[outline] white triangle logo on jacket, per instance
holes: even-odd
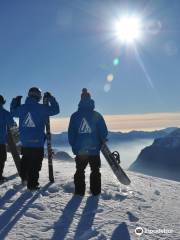
[[[92,131],[86,119],[84,118],[83,118],[80,125],[79,129],[79,133],[82,134],[87,133],[91,133]]]
[[[35,128],[36,127],[34,121],[33,120],[30,112],[29,111],[24,121],[23,122],[23,127],[31,128]]]

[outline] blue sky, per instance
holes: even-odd
[[[43,0],[17,1],[1,0],[0,5],[0,93],[6,97],[7,101],[6,108],[13,96],[21,95],[25,97],[29,88],[33,86],[38,86],[44,91],[50,91],[57,97],[61,107],[61,116],[68,116],[76,110],[82,87],[88,87],[96,103],[96,109],[106,115],[119,114],[134,114],[168,112],[180,112],[180,49],[179,45],[180,37],[180,0],[127,1],[85,0],[81,1],[77,0],[67,1]],[[139,59],[132,46],[124,45],[115,38],[114,21],[125,13],[138,15],[142,18],[144,28],[143,39],[136,44]],[[113,74],[114,80],[109,84],[106,79],[108,74]],[[115,58],[119,58],[119,64],[115,66],[113,62]],[[108,91],[103,87],[107,84]]]

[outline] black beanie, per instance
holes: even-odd
[[[81,100],[87,99],[91,99],[91,95],[90,94],[85,87],[84,89],[83,87],[81,95]]]

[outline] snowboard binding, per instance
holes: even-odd
[[[111,153],[114,158],[119,165],[121,161],[120,160],[120,155],[118,151],[115,151]]]

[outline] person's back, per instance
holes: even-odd
[[[41,169],[42,163],[44,156],[45,130],[45,124],[49,116],[55,115],[59,113],[59,105],[55,99],[50,93],[45,93],[48,95],[48,99],[49,105],[44,105],[39,103],[42,97],[41,89],[34,87],[29,90],[25,103],[21,105],[21,96],[14,98],[11,104],[11,111],[13,115],[19,119],[19,124],[20,138],[22,145],[22,150],[21,169],[20,174],[23,184],[27,182],[27,187],[31,190],[37,189],[39,184],[38,182],[39,176],[39,172]]]
[[[73,114],[71,118],[72,125],[70,122],[69,135],[69,140],[71,144],[72,146],[73,144],[73,150],[76,155],[98,155],[101,147],[102,141],[106,139],[107,133],[106,127],[103,118],[98,112],[94,111],[94,101],[91,99],[85,99],[81,100],[78,107],[78,111]],[[72,132],[71,130],[72,127]]]
[[[4,181],[5,179],[2,174],[3,174],[4,166],[5,162],[7,158],[6,148],[7,138],[7,129],[15,125],[15,123],[10,113],[11,112],[9,112],[3,108],[3,106],[5,103],[5,101],[2,95],[0,95],[0,181]]]
[[[12,104],[11,109],[12,113],[14,116],[19,118],[20,139],[22,143],[23,147],[42,147],[44,146],[45,136],[45,124],[47,120],[48,117],[51,116],[55,115],[60,112],[59,111],[59,106],[55,99],[56,98],[50,97],[49,99],[51,106],[47,106],[39,103],[39,102],[40,101],[33,97],[29,96],[26,99],[25,104],[20,105],[16,105],[16,103]]]
[[[9,112],[6,110],[0,105],[0,144],[6,144],[7,138],[7,126],[11,126],[14,122],[13,123],[12,118]]]
[[[89,162],[91,169],[90,183],[91,187],[91,192],[95,195],[99,194],[101,190],[101,176],[99,171],[100,165],[100,151],[102,144],[106,139],[107,135],[107,128],[104,120],[100,113],[94,111],[94,102],[85,88],[81,96],[81,100],[78,106],[78,110],[71,116],[70,122],[68,130],[68,134],[69,142],[72,147],[72,151],[76,156],[76,164],[77,170],[74,177],[75,189],[75,193],[82,195],[84,195],[85,191],[85,179],[84,170]]]

